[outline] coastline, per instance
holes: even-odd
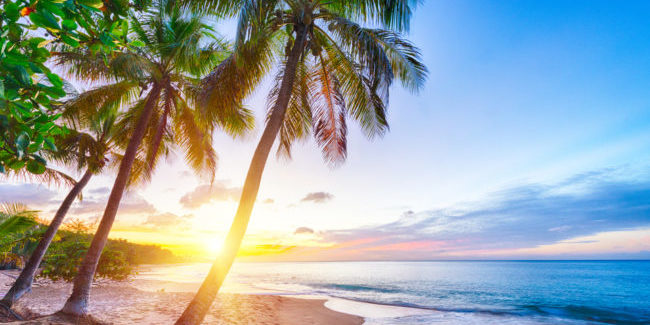
[[[309,299],[271,295],[264,295],[229,293],[219,293],[203,323],[210,324],[282,324],[292,325],[311,324],[322,324],[359,325],[365,323],[362,317],[336,311],[325,306],[327,299]],[[91,314],[97,319],[108,324],[172,324],[182,312],[184,308],[194,295],[192,292],[166,292],[161,290],[156,292],[140,290],[137,279],[128,281],[99,281],[92,287]],[[42,316],[53,314],[61,308],[71,289],[70,283],[37,280],[31,292],[25,295],[15,306],[15,310],[29,318],[27,322],[14,322],[10,324],[46,324],[55,322],[55,319],[42,319]],[[5,294],[18,272],[14,270],[1,270],[0,275],[0,294]]]

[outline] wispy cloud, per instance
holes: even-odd
[[[312,228],[306,227],[298,227],[294,232],[294,234],[314,234],[314,230]]]
[[[487,200],[470,204],[461,209],[455,207],[417,212],[408,211],[392,223],[358,228],[324,231],[317,233],[323,242],[334,243],[329,249],[309,252],[317,259],[319,255],[323,258],[402,259],[428,259],[455,256],[471,257],[475,253],[504,252],[564,242],[576,238],[615,231],[631,231],[650,226],[650,180],[616,180],[616,171],[607,170],[577,175],[556,184],[527,184],[507,189],[494,194]]]
[[[128,193],[123,198],[120,204],[118,212],[120,214],[135,214],[156,213],[157,211],[155,207],[141,196],[133,193]],[[72,213],[77,214],[101,213],[104,211],[108,198],[107,196],[96,198],[87,198],[82,201],[76,203],[71,210]]]
[[[150,226],[158,228],[163,227],[169,227],[188,226],[188,221],[194,216],[190,214],[179,216],[175,214],[171,213],[160,213],[158,214],[153,214],[148,216],[143,225]]]
[[[301,202],[305,202],[322,203],[332,200],[334,197],[334,195],[330,193],[326,192],[311,192],[301,199]]]
[[[241,194],[241,188],[237,187],[229,187],[226,182],[216,182],[211,185],[199,185],[192,191],[187,193],[181,197],[180,202],[185,208],[194,209],[206,204],[219,201],[237,200]]]
[[[0,184],[0,202],[18,202],[23,203],[29,206],[34,206],[38,207],[46,205],[58,194],[54,191],[36,184]]]

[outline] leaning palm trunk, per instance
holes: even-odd
[[[258,192],[262,176],[268,156],[282,124],[290,97],[295,77],[297,64],[303,50],[307,29],[303,26],[297,33],[296,40],[287,60],[279,95],[268,120],[251,162],[245,181],[237,212],[226,239],[224,249],[214,262],[208,274],[197,293],[175,324],[180,325],[197,325],[201,323],[218,292],[234,261],[247,227]]]
[[[47,250],[64,219],[70,207],[76,198],[87,184],[93,175],[91,171],[87,170],[82,177],[72,188],[63,201],[39,243],[15,282],[0,302],[0,304],[10,307],[27,292],[31,290],[32,283],[37,270]]]
[[[90,289],[100,256],[105,245],[119,206],[122,196],[127,184],[133,163],[137,154],[137,150],[141,143],[146,131],[148,123],[151,117],[158,100],[160,93],[160,87],[156,83],[152,88],[127,147],[119,168],[117,176],[106,206],[105,211],[98,228],[94,236],[90,246],[82,262],[74,281],[73,292],[60,312],[77,316],[87,315],[88,311],[88,302],[90,293]]]

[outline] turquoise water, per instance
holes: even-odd
[[[433,262],[346,262],[272,263],[237,263],[227,280],[226,289],[246,287],[248,293],[328,296],[337,298],[328,305],[333,309],[360,314],[367,317],[367,324],[464,324],[468,323],[481,324],[650,324],[650,261],[437,261]],[[194,270],[197,279],[201,279],[208,266],[190,265],[185,271]],[[370,303],[362,307],[354,301]],[[186,273],[179,270],[178,275]]]

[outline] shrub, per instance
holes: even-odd
[[[40,276],[54,280],[59,280],[72,281],[76,275],[81,262],[87,251],[90,243],[86,241],[61,241],[52,243],[51,247],[42,264],[43,269]],[[124,280],[133,272],[133,268],[129,265],[123,252],[105,248],[99,261],[95,278],[108,278],[114,280]]]

